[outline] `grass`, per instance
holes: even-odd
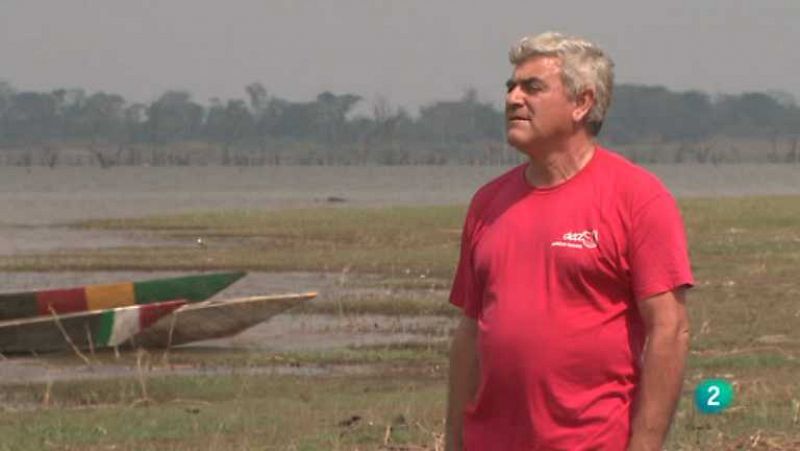
[[[209,347],[178,347],[167,350],[152,350],[145,354],[147,368],[174,366],[204,369],[216,367],[222,368],[247,369],[275,366],[294,367],[300,371],[303,366],[330,366],[363,365],[379,366],[388,364],[411,368],[432,367],[444,365],[448,348],[445,342],[431,340],[424,342],[413,341],[402,343],[351,346],[321,350],[278,351],[259,349],[226,349],[222,353],[219,348]],[[87,356],[92,366],[112,365],[133,368],[137,366],[137,354],[133,352],[121,352],[117,356],[110,350],[103,350]],[[84,366],[86,362],[69,354],[52,354],[41,356],[42,360],[53,366],[63,367],[74,366]]]
[[[148,381],[149,403],[134,403],[143,396],[135,380],[54,383],[49,407],[40,405],[44,386],[9,386],[4,396],[28,407],[0,414],[0,434],[25,449],[104,449],[113,445],[120,449],[375,449],[383,447],[388,427],[391,443],[434,448],[441,433],[445,384],[446,346],[441,343],[338,349],[328,352],[267,353],[173,350],[168,357],[173,364],[227,365],[236,368],[276,365],[374,365],[384,376],[298,377],[228,375],[154,378]],[[670,439],[669,449],[800,449],[800,278],[800,197],[763,197],[682,200],[697,286],[690,294],[689,308],[693,324],[693,341],[686,388]],[[349,295],[334,302],[308,304],[296,313],[426,315],[452,316],[454,311],[444,300],[455,261],[464,206],[357,209],[350,208],[197,214],[89,222],[76,225],[83,228],[146,230],[166,245],[3,257],[0,262],[2,270],[210,269],[225,268],[343,272],[357,285],[385,289],[386,294]],[[721,415],[703,417],[692,406],[692,389],[701,378],[723,377],[733,382],[737,391],[733,408]],[[205,249],[194,244],[197,236],[205,239]]]
[[[146,450],[177,449],[293,449],[302,450],[375,449],[374,444],[401,445],[411,443],[432,444],[439,440],[441,401],[431,403],[441,389],[439,380],[418,376],[413,380],[388,382],[382,378],[370,377],[304,378],[235,375],[153,378],[148,381],[148,397],[143,399],[135,381],[121,380],[63,383],[52,387],[50,406],[10,410],[0,413],[0,433],[4,437],[0,449],[17,450],[61,449],[127,449]],[[32,402],[38,402],[46,387],[34,385],[15,387],[18,392],[28,393]]]
[[[294,449],[322,450],[380,449],[384,444],[434,448],[440,443],[444,385],[443,369],[433,373],[410,370],[373,376],[317,377],[254,376],[241,372],[211,376],[148,377],[145,390],[137,379],[56,382],[49,388],[39,383],[4,387],[4,410],[0,415],[0,432],[4,438],[0,449]],[[798,408],[797,363],[775,356],[765,357],[754,353],[717,359],[694,359],[668,449],[796,449]],[[733,408],[721,416],[700,416],[691,406],[691,389],[701,378],[721,375],[735,382],[737,398]],[[772,361],[766,369],[754,363]],[[762,447],[750,445],[758,436]]]
[[[797,269],[800,265],[800,197],[771,197],[763,198],[689,200],[682,202],[683,212],[686,222],[695,274],[698,286],[691,294],[691,311],[695,329],[694,349],[724,349],[751,345],[761,337],[769,335],[785,335],[791,340],[800,342],[800,282]]]
[[[292,209],[279,212],[253,211],[191,214],[128,220],[93,221],[82,223],[77,227],[111,230],[130,229],[145,230],[167,239],[163,246],[119,248],[22,256],[0,259],[0,268],[8,270],[57,270],[68,268],[73,270],[160,269],[178,270],[224,268],[275,271],[303,270],[340,272],[345,271],[380,273],[405,279],[419,279],[430,285],[425,279],[449,276],[456,253],[464,207],[393,207],[380,209],[344,209],[340,208]],[[205,244],[202,248],[195,243],[201,237]]]

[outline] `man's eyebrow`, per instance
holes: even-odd
[[[522,78],[520,79],[516,82],[523,83],[536,83],[545,84],[544,80],[540,78],[535,76],[530,76],[532,77]]]
[[[532,76],[533,77],[519,78],[521,79],[509,78],[506,82],[506,86],[509,90],[518,85],[524,85],[542,87],[547,86],[544,80],[538,77]]]

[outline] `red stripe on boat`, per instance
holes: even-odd
[[[50,306],[57,314],[65,313],[87,311],[87,303],[84,288],[77,288],[58,290],[50,290],[39,292],[36,297],[38,311],[40,315],[47,315],[51,314]]]
[[[140,306],[140,313],[139,317],[140,325],[140,329],[144,329],[146,328],[161,318],[166,315],[187,303],[185,300],[172,300],[174,301],[169,301],[150,304],[145,304]]]

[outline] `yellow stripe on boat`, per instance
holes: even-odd
[[[118,284],[94,285],[90,285],[85,288],[86,292],[87,306],[88,310],[96,310],[121,307],[129,306],[135,304],[135,295],[133,283],[116,283]]]

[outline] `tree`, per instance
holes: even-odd
[[[713,107],[708,96],[703,93],[692,91],[678,94],[659,86],[620,85],[615,88],[615,98],[607,117],[603,133],[612,142],[619,143],[675,141],[687,143],[696,142],[706,138],[713,132]]]
[[[247,106],[243,100],[229,100],[227,105],[223,106],[218,99],[214,99],[210,108],[206,126],[210,135],[214,140],[222,145],[222,165],[228,165],[232,163],[231,154],[231,147],[235,144],[242,141],[248,134],[252,128],[253,121]]]
[[[46,145],[49,139],[53,136],[56,123],[56,98],[48,93],[22,92],[12,96],[9,109],[6,114],[6,133],[12,141],[32,151],[34,147]]]
[[[791,130],[786,130],[787,108],[782,105],[774,98],[762,93],[747,93],[740,95],[732,95],[724,96],[719,100],[717,108],[718,122],[727,134],[738,136],[754,136],[770,137]]]
[[[335,147],[341,142],[346,129],[347,116],[352,109],[361,99],[359,95],[350,94],[336,95],[327,91],[318,95],[316,101],[314,118],[312,119],[316,126],[317,134],[321,141],[331,148]]]
[[[141,164],[141,156],[139,151],[134,147],[134,143],[141,141],[144,134],[146,119],[147,106],[141,103],[134,103],[126,107],[123,113],[124,133],[120,143],[120,152],[127,151],[128,155],[126,163],[133,165]]]
[[[121,96],[99,92],[87,98],[81,110],[80,123],[84,135],[89,137],[88,149],[103,168],[109,167],[117,162],[121,155],[121,143],[124,139],[125,113],[125,101]],[[115,145],[115,158],[109,152],[111,145]]]
[[[267,91],[261,83],[255,82],[246,87],[253,124],[253,131],[260,154],[261,165],[265,163],[267,159],[268,149],[267,143],[272,132],[272,124],[275,116],[275,112],[272,108],[273,104],[270,100]],[[273,162],[277,164],[278,160],[277,155],[273,155]]]
[[[154,164],[160,165],[165,163],[165,156],[159,152],[160,148],[166,144],[194,138],[201,129],[203,119],[205,111],[203,107],[193,102],[189,93],[184,91],[168,91],[147,108],[147,116],[146,127],[148,135],[148,139],[152,146]]]
[[[7,82],[0,80],[0,145],[5,144],[7,145],[9,141],[9,137],[7,135],[9,131],[8,124],[9,115],[12,107],[13,99],[15,92],[12,86]]]
[[[362,118],[357,128],[361,130],[360,139],[361,145],[358,157],[360,163],[364,163],[371,159],[370,154],[373,149],[378,151],[377,161],[387,164],[396,164],[408,158],[406,154],[399,149],[399,141],[402,137],[403,130],[407,130],[414,125],[412,119],[403,108],[394,108],[384,96],[378,96],[372,106],[372,115],[371,119]]]
[[[477,92],[473,89],[467,89],[459,101],[440,101],[428,106],[421,108],[419,122],[424,132],[425,137],[441,144],[452,143],[465,143],[476,141],[502,139],[502,133],[504,120],[503,115],[489,104],[481,103],[477,100]]]

